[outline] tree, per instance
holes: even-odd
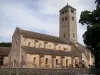
[[[7,42],[2,42],[1,44],[0,42],[0,47],[11,47],[11,42],[5,43]]]
[[[96,0],[95,3],[97,3],[97,6],[100,6],[100,0]]]
[[[87,47],[88,48],[89,48],[94,55],[95,57],[95,66],[96,68],[100,68],[100,0],[96,0],[95,2],[97,5],[95,10],[91,11],[86,10],[81,13],[79,23],[81,23],[83,25],[87,25],[87,30],[84,34],[83,36],[83,40]]]

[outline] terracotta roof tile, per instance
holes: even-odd
[[[11,48],[7,47],[0,47],[0,55],[7,56],[8,56],[8,55],[10,52]]]
[[[58,43],[69,44],[67,41],[58,37],[44,34],[39,33],[30,31],[20,29],[21,34],[25,37],[33,38],[47,41],[54,42]]]

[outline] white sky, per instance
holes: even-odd
[[[12,39],[12,35],[16,27],[21,27],[19,28],[26,29],[32,31],[38,32],[51,35],[59,36],[59,10],[67,4],[67,0],[0,0],[0,42],[10,42]],[[83,41],[82,36],[84,32],[86,29],[86,27],[81,25],[81,24],[78,23],[80,17],[81,11],[88,10],[92,11],[91,10],[95,9],[95,0],[69,0],[68,3],[68,4],[77,9],[77,18],[78,32],[77,30],[78,34],[78,40],[82,45],[83,43]]]

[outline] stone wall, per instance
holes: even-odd
[[[76,10],[70,7],[71,6],[66,7],[66,6],[60,10],[60,27],[59,25],[60,29],[59,27],[60,31],[59,33],[60,37],[61,38],[72,41],[74,43],[78,42],[77,41],[77,30],[76,17]]]
[[[100,73],[100,71],[98,70],[94,70],[92,71],[88,69],[37,69],[23,68],[24,69],[20,68],[2,68],[4,69],[0,69],[0,75],[99,75]],[[95,74],[96,73],[98,74]]]
[[[21,41],[21,46],[26,46],[39,48],[43,48],[56,50],[69,51],[71,51],[71,46],[68,44],[63,44],[54,42],[46,41],[38,39],[31,38],[25,37],[24,38],[22,34]]]
[[[44,55],[32,54],[25,54],[27,55],[23,58],[27,61],[24,62],[26,62],[26,66],[25,64],[24,67],[29,68],[35,68],[33,67],[40,68],[61,68],[66,67],[67,68],[71,67],[72,64],[74,68],[76,63],[77,64],[79,65],[79,57],[75,57],[71,58],[73,57],[63,56],[64,57],[60,56]]]

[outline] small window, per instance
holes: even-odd
[[[68,49],[69,48],[64,48],[64,51],[67,51]]]
[[[71,12],[74,13],[74,11],[75,10],[71,9]]]
[[[66,65],[68,65],[68,59],[66,59]]]
[[[48,58],[46,58],[46,62],[44,63],[48,64]]]
[[[36,59],[36,57],[34,57],[34,62]]]
[[[74,17],[72,17],[73,22],[74,21]]]
[[[67,15],[65,18],[66,22],[67,20]]]
[[[35,40],[35,42],[38,42],[38,40]]]
[[[64,33],[64,38],[66,38],[66,35]]]
[[[58,59],[56,59],[56,64],[58,64]]]
[[[54,45],[59,45],[57,43]]]
[[[64,22],[64,18],[62,18],[62,22]]]
[[[64,11],[67,12],[67,9]]]
[[[29,42],[28,45],[29,46],[32,44]]]
[[[63,14],[64,14],[64,11],[60,12]]]
[[[34,57],[33,60],[33,64],[35,64],[36,57]]]

